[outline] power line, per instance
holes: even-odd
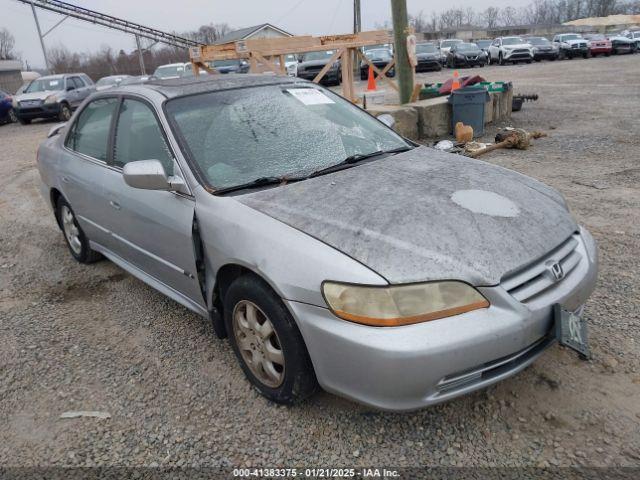
[[[201,45],[200,43],[190,39],[132,22],[110,15],[99,12],[58,0],[17,0],[17,1],[30,6],[85,21],[94,24],[121,31],[154,41],[164,43],[172,46],[184,48]]]
[[[286,12],[279,18],[275,21],[276,25],[278,23],[287,16],[297,9],[305,0],[299,0],[295,5]]]

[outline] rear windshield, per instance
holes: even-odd
[[[441,47],[444,48],[449,48],[457,44],[458,44],[463,42],[460,40],[446,40],[441,42]]]
[[[416,52],[419,53],[435,53],[437,52],[437,48],[432,44],[417,44],[416,47]]]
[[[56,78],[54,79],[39,79],[35,80],[26,88],[25,93],[31,93],[47,91],[60,91],[64,89],[64,78]]]
[[[550,43],[548,39],[540,37],[532,37],[527,39],[528,43],[532,44],[533,45],[547,45]]]
[[[456,44],[455,49],[458,51],[473,51],[478,50],[478,46],[474,44],[468,43],[461,43],[457,45]]]
[[[310,52],[303,55],[303,61],[308,61],[323,60],[328,59],[336,52],[332,50],[328,51]]]
[[[157,68],[154,74],[156,77],[163,78],[181,76],[185,73],[185,69],[183,65],[177,66],[162,66]]]
[[[510,37],[508,38],[504,38],[502,42],[504,46],[505,45],[516,45],[525,43],[521,38],[517,37]]]

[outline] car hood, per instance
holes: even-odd
[[[570,45],[578,44],[587,43],[587,40],[585,39],[573,39],[569,40],[566,40],[562,42]]]
[[[17,101],[40,100],[45,100],[49,96],[53,94],[57,94],[62,91],[45,91],[43,92],[24,93],[17,96],[16,99]]]
[[[485,53],[482,50],[478,49],[476,50],[467,50],[459,52],[457,52],[458,54],[466,57],[471,56],[477,56],[483,54],[481,53]]]
[[[394,284],[445,279],[459,279],[478,286],[498,284],[502,276],[536,260],[566,240],[578,227],[568,211],[560,194],[553,189],[519,173],[461,156],[437,151],[427,147],[420,147],[410,151],[370,162],[345,170],[288,185],[237,196],[238,201],[316,238],[364,264]]]
[[[509,45],[505,45],[504,48],[507,49],[513,50],[514,49],[528,49],[532,48],[531,44],[526,43],[522,43],[522,44]]]
[[[299,63],[298,68],[298,69],[315,66],[323,66],[327,64],[329,59],[323,59],[319,60],[312,60],[306,61]]]

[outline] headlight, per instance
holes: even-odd
[[[44,104],[52,104],[57,102],[57,97],[54,95],[50,95],[44,100]]]
[[[478,309],[489,307],[489,302],[474,288],[462,282],[454,281],[446,281],[384,287],[342,284],[326,281],[322,286],[324,297],[333,313],[342,319],[371,326],[389,327],[413,324],[451,316]]]

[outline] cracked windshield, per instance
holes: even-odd
[[[179,98],[168,102],[167,111],[184,142],[186,151],[210,185],[216,188],[226,188],[244,184],[263,177],[277,177],[309,174],[315,170],[339,163],[349,156],[396,149],[408,146],[401,137],[367,114],[331,92],[319,88],[295,85],[270,86],[222,91]]]

